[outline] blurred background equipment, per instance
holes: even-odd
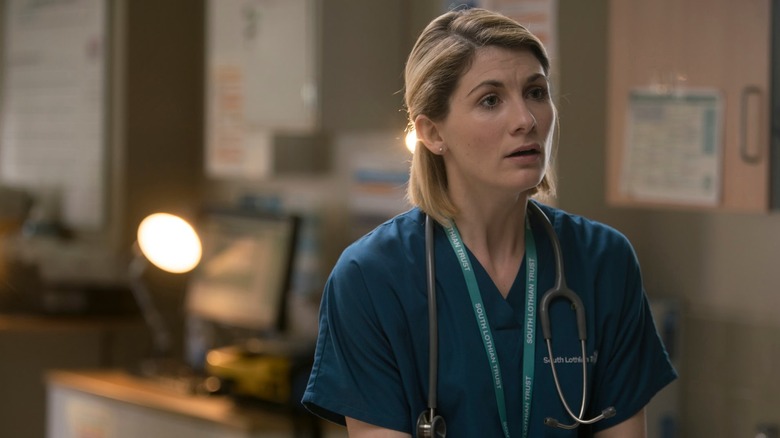
[[[210,390],[231,395],[241,400],[271,402],[285,407],[295,404],[294,399],[303,392],[294,381],[303,379],[308,373],[313,352],[313,340],[292,339],[289,333],[287,313],[300,218],[296,215],[263,213],[244,210],[209,211],[199,224],[203,243],[203,260],[191,278],[185,306],[188,316],[187,361],[192,368],[218,380],[220,384]]]
[[[132,291],[144,319],[152,334],[152,356],[149,365],[153,368],[143,370],[153,374],[162,372],[163,361],[171,358],[172,336],[148,289],[143,276],[150,262],[164,271],[176,274],[189,272],[197,266],[200,261],[202,252],[200,239],[192,226],[180,217],[166,213],[155,213],[145,218],[138,227],[137,240],[134,250],[134,255],[128,270],[129,280]]]

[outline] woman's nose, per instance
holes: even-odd
[[[513,111],[512,118],[514,131],[530,132],[536,124],[535,116],[529,107],[523,99],[519,99],[513,106]]]

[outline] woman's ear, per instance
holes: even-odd
[[[432,153],[438,155],[442,155],[446,149],[446,145],[439,131],[438,125],[425,115],[420,115],[415,118],[414,122],[415,130],[418,141],[423,143],[426,148]]]

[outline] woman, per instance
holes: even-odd
[[[428,311],[425,256],[425,214],[435,219],[434,242],[438,325],[438,414],[445,418],[449,437],[569,437],[574,436],[645,437],[644,408],[655,393],[676,377],[654,327],[634,252],[623,235],[606,226],[530,200],[532,196],[552,193],[554,184],[549,172],[556,115],[550,95],[548,56],[539,40],[520,25],[504,16],[479,9],[451,11],[432,21],[419,38],[407,61],[405,99],[409,117],[419,139],[410,170],[409,197],[415,208],[388,221],[346,249],[333,270],[323,296],[315,362],[303,402],[313,413],[347,426],[351,437],[401,437],[417,434],[417,420],[428,404],[429,362]],[[553,337],[551,358],[538,329],[538,298],[555,284],[556,266],[551,237],[546,233],[542,215],[529,213],[537,205],[550,220],[561,245],[567,282],[580,298],[586,312],[587,348],[583,355],[570,302],[554,299],[549,309]],[[604,413],[607,418],[569,430],[556,427],[547,418],[573,423],[558,395],[550,365],[555,365],[563,393],[574,414],[586,420]],[[583,361],[587,368],[586,409],[581,413]]]

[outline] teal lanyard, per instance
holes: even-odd
[[[492,372],[498,411],[505,437],[510,438],[507,417],[503,383],[495,345],[476,279],[468,256],[456,226],[454,225],[445,229],[449,240],[462,269],[478,326]],[[535,243],[530,223],[526,217],[525,230],[526,281],[527,287],[525,306],[525,328],[523,366],[523,437],[528,437],[534,373],[535,339],[537,276],[537,260]]]

